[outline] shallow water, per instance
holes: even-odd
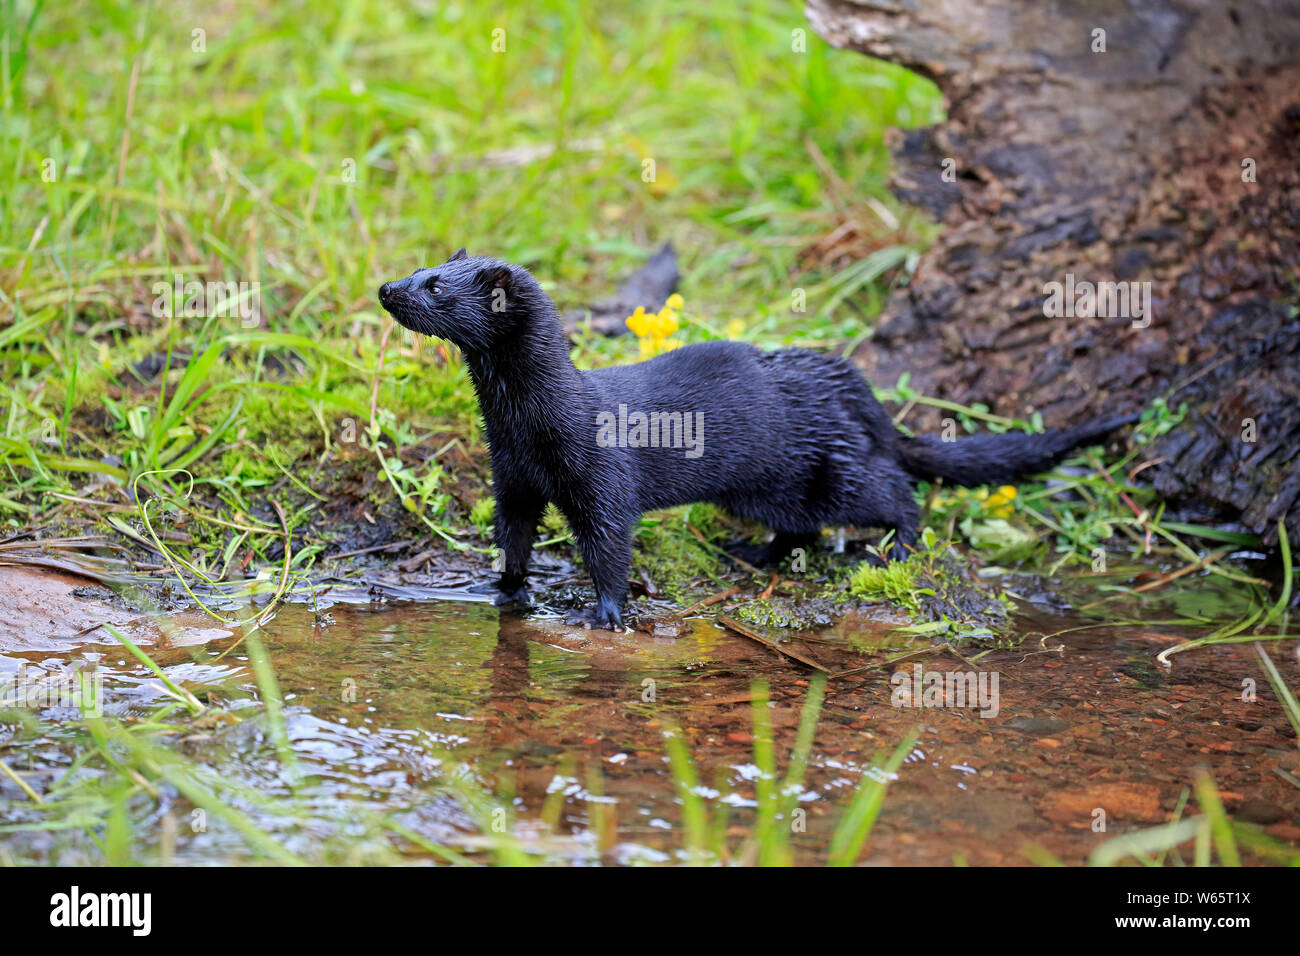
[[[784,767],[808,688],[810,668],[703,618],[688,622],[675,637],[576,630],[546,617],[525,618],[481,603],[394,601],[331,606],[322,625],[306,604],[284,606],[262,632],[280,686],[297,775],[286,771],[260,707],[248,656],[231,631],[199,621],[147,649],[171,678],[216,707],[248,720],[189,728],[172,742],[230,790],[225,799],[283,847],[311,858],[321,846],[348,847],[342,859],[367,860],[380,851],[427,855],[375,823],[388,820],[429,841],[474,852],[481,829],[452,784],[460,771],[492,795],[486,813],[509,806],[513,830],[543,856],[560,861],[659,862],[681,854],[680,811],[664,748],[665,729],[680,724],[696,760],[703,794],[729,808],[733,848],[752,825],[755,778],[750,687],[757,678],[769,683],[778,765]],[[1110,836],[1167,821],[1199,767],[1207,768],[1230,810],[1284,841],[1300,838],[1300,791],[1277,772],[1300,775],[1295,738],[1248,645],[1206,648],[1175,656],[1171,670],[1154,663],[1154,654],[1187,635],[1153,627],[1117,627],[1071,613],[1027,606],[1015,621],[1024,643],[980,656],[973,669],[997,680],[997,698],[975,706],[900,706],[891,672],[970,672],[971,665],[946,652],[830,680],[801,801],[807,823],[790,841],[799,862],[823,862],[835,823],[872,763],[917,727],[918,741],[891,786],[864,859],[887,864],[1027,864],[1026,846],[1034,843],[1066,862],[1079,863]],[[192,805],[165,786],[160,799],[138,803],[137,838],[170,860],[220,863],[248,857],[247,841],[220,819],[195,820]],[[7,647],[0,657],[0,676],[36,664],[50,673],[86,652],[104,655],[106,715],[142,719],[168,700],[158,681],[119,647],[92,642],[73,649]],[[933,643],[898,631],[896,619],[884,612],[846,619],[799,647],[838,668],[873,665]],[[71,711],[35,709],[36,727],[0,723],[0,756],[40,792],[67,768]],[[0,846],[17,858],[80,861],[76,834],[0,834]],[[1274,655],[1291,686],[1298,686],[1296,662],[1279,649]],[[21,808],[22,792],[0,776],[0,796]],[[1254,681],[1256,700],[1241,699]]]

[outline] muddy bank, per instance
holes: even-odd
[[[58,571],[0,565],[0,653],[45,651],[71,654],[83,647],[104,642],[109,636],[103,625],[113,625],[135,643],[144,646],[199,644],[232,636],[232,629],[214,625],[213,619],[192,608],[169,611],[163,620],[145,607],[128,602],[111,589],[86,578]]]

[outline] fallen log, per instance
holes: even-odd
[[[1039,411],[1048,424],[1067,423],[1106,411],[1138,409],[1158,397],[1190,409],[1184,421],[1149,447],[1151,459],[1165,459],[1142,473],[1165,496],[1196,520],[1237,521],[1272,546],[1282,517],[1292,540],[1300,540],[1300,327],[1296,275],[1300,247],[1300,3],[1219,4],[1211,0],[1127,0],[1106,4],[1043,4],[1036,0],[807,0],[808,21],[831,44],[898,63],[932,78],[945,96],[949,118],[939,125],[895,134],[893,191],[946,225],[905,288],[892,295],[872,336],[853,356],[872,380],[888,387],[906,370],[920,391],[966,405],[981,402],[1003,415],[1025,417]],[[1147,321],[1109,295],[1098,318],[1081,309],[1050,316],[1054,286],[1133,282],[1150,293]],[[936,429],[943,413],[919,407],[909,425]]]

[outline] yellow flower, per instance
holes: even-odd
[[[1018,494],[1016,486],[1002,486],[993,494],[988,497],[985,503],[989,513],[997,517],[1005,518],[1010,517],[1014,509],[1013,503]]]
[[[678,330],[679,326],[676,316],[676,312],[668,307],[664,307],[657,315],[658,323],[656,327],[656,337],[665,338]]]
[[[726,328],[727,336],[731,339],[739,339],[743,334],[745,329],[745,325],[743,321],[739,319],[732,319],[728,324]]]
[[[643,357],[650,357],[678,347],[682,343],[669,338],[680,328],[677,311],[684,303],[682,296],[673,293],[657,313],[649,314],[640,305],[626,321],[627,326],[639,339],[640,352]]]
[[[639,337],[644,338],[649,332],[649,317],[646,315],[644,307],[638,306],[632,316],[627,318],[626,323],[630,330]]]

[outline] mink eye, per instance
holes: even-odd
[[[442,289],[438,283],[438,276],[432,276],[425,282],[425,288],[433,294],[438,295],[442,293]]]

